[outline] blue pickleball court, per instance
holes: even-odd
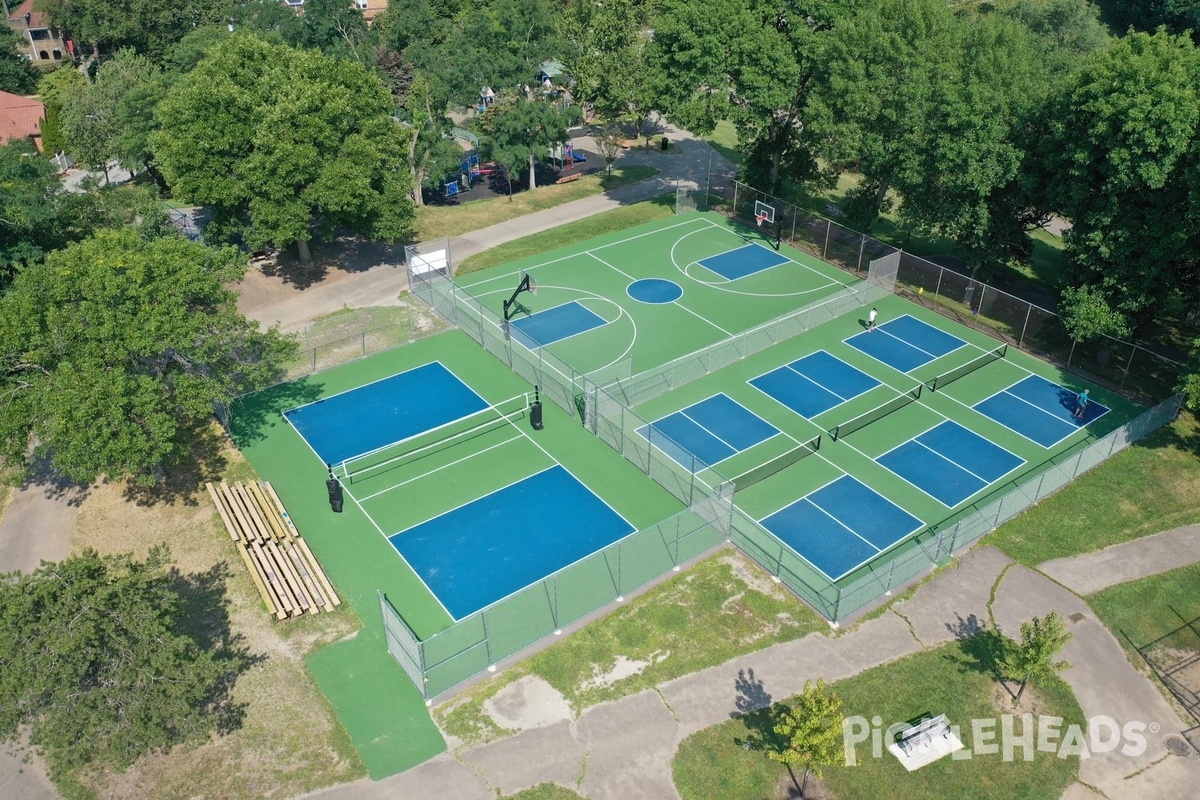
[[[802,417],[810,419],[880,385],[879,381],[832,355],[822,350],[752,379],[750,384]]]
[[[791,259],[779,253],[760,245],[752,243],[733,250],[703,259],[697,263],[728,281],[732,281],[788,263]]]
[[[348,459],[438,428],[488,408],[489,404],[442,364],[437,361],[286,411],[284,415],[324,463],[337,465]]]
[[[564,304],[513,320],[509,324],[512,337],[531,350],[557,342],[605,325],[606,321],[602,317],[588,309],[575,300]]]
[[[914,369],[944,356],[966,345],[965,341],[907,314],[880,325],[873,331],[864,331],[845,340],[846,344],[901,372],[907,373]]]
[[[1082,419],[1074,417],[1077,406],[1078,392],[1036,375],[1031,375],[973,406],[975,410],[1046,448],[1051,448],[1076,431],[1108,413],[1112,409],[1091,400]]]
[[[951,508],[990,486],[1025,463],[1024,459],[954,422],[947,420],[879,457],[877,462],[944,505]]]
[[[492,604],[634,532],[635,528],[561,466],[557,465],[387,538],[456,621]]]
[[[761,525],[776,536],[831,580],[835,582],[924,527],[920,520],[849,475],[844,476],[800,499],[760,521]]]
[[[686,469],[697,473],[780,433],[778,429],[726,395],[720,393],[637,429],[637,433]]]

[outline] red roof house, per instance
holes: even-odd
[[[14,139],[33,138],[40,146],[40,123],[45,115],[44,105],[35,97],[25,97],[0,91],[0,144],[6,144]]]

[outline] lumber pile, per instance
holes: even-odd
[[[323,571],[295,526],[269,482],[235,483],[232,487],[223,481],[218,485],[206,483],[207,488],[244,562],[270,613],[281,619],[333,610],[341,602]]]

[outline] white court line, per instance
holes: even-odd
[[[698,313],[692,310],[678,301],[673,301],[671,304],[695,316],[699,319],[722,333],[728,338],[734,335],[720,326]],[[588,255],[616,272],[632,282],[637,280],[627,273],[597,256],[593,253],[589,251]]]
[[[615,246],[646,237],[673,230],[678,227],[686,226],[699,222],[709,224],[707,220],[701,219],[690,219],[630,237],[595,248],[570,254],[554,259],[543,261],[522,271],[530,273],[535,269],[586,255],[592,255],[593,251]],[[501,280],[511,281],[513,277],[519,275],[521,269],[475,282],[463,284],[463,288],[468,289]]]
[[[381,536],[400,560],[418,580],[428,593],[438,604],[449,618],[457,623],[457,618],[451,613],[438,596],[429,586],[417,570],[407,560],[396,545],[391,542],[389,537],[362,505],[347,488],[343,486],[343,490],[351,499]]]
[[[530,319],[540,314],[569,305],[577,305],[589,314],[601,320],[600,324],[554,340],[546,344],[539,343],[530,335],[517,326],[516,330],[525,338],[535,342],[537,348],[548,347],[590,332],[595,331],[619,321],[625,310],[618,304],[614,302],[620,312],[616,319],[610,321],[575,300],[571,300],[541,311],[536,312],[525,319]],[[534,350],[518,339],[517,341],[528,351],[532,352]],[[509,320],[510,326],[516,327],[514,322]],[[502,324],[495,327],[502,328]]]
[[[440,471],[450,468],[511,442],[518,441],[521,437],[517,435],[453,461],[444,465],[426,471],[421,474],[409,479],[380,490],[363,498],[363,503],[421,479]]]

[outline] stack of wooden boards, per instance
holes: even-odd
[[[281,619],[332,610],[341,603],[329,581],[304,540],[299,534],[270,483],[264,482],[236,483],[231,487],[223,480],[219,486],[207,482],[207,488],[270,613]]]

